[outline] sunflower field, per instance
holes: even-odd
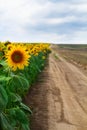
[[[50,44],[38,44],[34,43],[30,44],[26,43],[14,43],[8,42],[2,43],[1,41],[0,46],[0,130],[30,130],[30,122],[29,118],[32,113],[32,112],[29,107],[24,104],[22,100],[27,93],[28,93],[29,89],[36,79],[38,74],[42,71],[45,65],[47,57],[50,51]]]

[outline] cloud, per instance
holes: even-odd
[[[0,0],[0,40],[4,41],[8,40],[13,41],[32,41],[34,42],[45,41],[58,43],[63,42],[64,44],[64,41],[68,43],[71,42],[75,42],[73,43],[79,42],[79,43],[83,41],[85,43],[87,43],[87,37],[86,39],[87,31],[86,32],[87,24],[87,0],[62,0],[60,2],[57,0],[12,0]]]

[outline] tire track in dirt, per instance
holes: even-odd
[[[54,81],[53,85],[54,83],[54,87],[55,91],[58,87],[59,88],[61,92],[61,96],[62,102],[63,103],[62,108],[59,109],[62,109],[61,114],[62,116],[62,111],[63,113],[62,119],[61,121],[61,115],[60,117],[61,122],[65,122],[64,123],[73,125],[74,127],[69,128],[69,130],[73,129],[77,129],[80,130],[80,126],[82,130],[83,129],[87,129],[87,125],[86,127],[87,121],[87,113],[85,113],[86,111],[84,112],[83,106],[84,105],[80,104],[80,99],[79,101],[78,99],[79,102],[77,102],[76,97],[78,97],[79,100],[79,96],[81,100],[82,96],[80,93],[81,90],[79,90],[81,88],[75,83],[79,83],[78,82],[79,73],[81,77],[83,77],[81,82],[80,83],[84,80],[85,80],[85,84],[84,87],[86,90],[87,87],[86,81],[87,83],[87,78],[81,74],[77,68],[74,68],[78,71],[72,73],[72,69],[69,70],[69,69],[69,68],[65,62],[65,60],[61,59],[57,62],[57,59],[56,62],[52,56],[51,57],[50,68],[51,68],[49,72],[50,73],[49,75],[53,76],[55,73],[56,81],[54,77],[52,77]],[[70,82],[66,80],[66,73],[70,74],[72,75],[68,75],[68,79],[70,76]],[[71,87],[71,84],[69,83],[71,83],[74,82],[73,90]],[[60,129],[68,129],[69,126],[65,128],[64,127],[62,128],[63,124]],[[54,128],[54,125],[52,129],[58,129],[59,124],[57,124],[57,128]],[[76,81],[75,78],[73,81],[73,77],[76,75],[77,77]],[[75,87],[77,87],[77,91],[76,92]],[[71,64],[70,66],[69,64],[70,68],[72,68]],[[70,71],[68,72],[65,71],[68,70]],[[66,106],[67,104],[67,108],[66,110]],[[77,76],[76,74],[74,73],[77,73]],[[56,85],[57,87],[57,88],[55,87]],[[79,93],[78,95],[78,90],[79,92]],[[84,91],[82,92],[85,92],[85,90]],[[68,99],[67,97],[68,94]],[[72,111],[69,110],[71,109]],[[56,83],[55,85],[54,82],[55,83]],[[85,87],[86,84],[86,86],[86,88]],[[82,94],[84,95],[84,93]],[[52,86],[52,83],[51,84]],[[87,91],[86,92],[87,94]],[[86,97],[85,98],[86,100]],[[58,107],[57,108],[58,110]],[[51,130],[51,127],[50,128]]]
[[[86,101],[87,93],[87,77],[81,72],[80,71],[77,67],[73,66],[71,63],[67,63],[68,62],[64,61],[65,63],[62,63],[61,67],[64,71],[65,78],[68,83],[74,92],[75,98],[86,114],[87,114],[87,106],[86,103],[87,105],[87,99]],[[69,65],[67,66],[66,67],[66,63]],[[86,106],[86,107],[83,106],[86,105]],[[83,105],[81,104],[84,103]],[[73,71],[72,69],[73,67]],[[85,99],[85,103],[84,101]]]
[[[74,129],[76,129],[81,130],[79,129],[87,130],[87,111],[86,113],[87,105],[86,103],[87,99],[87,77],[81,73],[78,69],[79,68],[77,68],[71,64],[67,63],[65,60],[60,57],[59,57],[60,59],[58,63],[57,61],[57,65],[55,61],[53,62],[56,64],[55,71],[56,71],[55,74],[57,71],[57,76],[58,74],[61,76],[57,78],[60,79],[60,83],[58,80],[58,87],[60,88],[62,99],[64,104],[63,107],[64,105],[65,120],[68,120],[68,124],[69,123],[73,125],[78,127],[73,128],[69,128],[69,130]],[[62,125],[60,129],[62,129],[66,130],[68,128],[66,127],[67,128],[62,128]],[[84,105],[83,103],[83,95],[85,100]],[[80,76],[80,80],[79,82],[81,83],[78,84],[78,80]],[[73,69],[72,68],[72,67],[76,69],[75,70]],[[79,84],[80,84],[82,85],[80,87]],[[82,91],[81,88],[81,87],[83,87]],[[67,73],[67,78],[66,76]],[[84,85],[83,83],[84,80]],[[72,83],[72,88],[71,86]],[[85,105],[86,107],[83,106]],[[68,81],[67,79],[68,77]],[[67,106],[67,110],[66,108]]]

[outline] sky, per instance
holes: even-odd
[[[0,0],[0,41],[5,41],[24,42],[41,42],[60,43],[75,43],[79,44],[82,43],[86,44],[87,42],[87,0]]]

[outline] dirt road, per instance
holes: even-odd
[[[32,87],[30,92],[27,96],[26,101],[27,104],[33,108],[33,114],[31,120],[31,130],[87,130],[87,78],[77,67],[72,64],[67,62],[66,60],[59,56],[59,55],[55,50],[55,48],[53,48],[53,52],[50,55],[48,64],[42,74],[39,76],[37,84]],[[56,54],[56,57],[53,55]]]

